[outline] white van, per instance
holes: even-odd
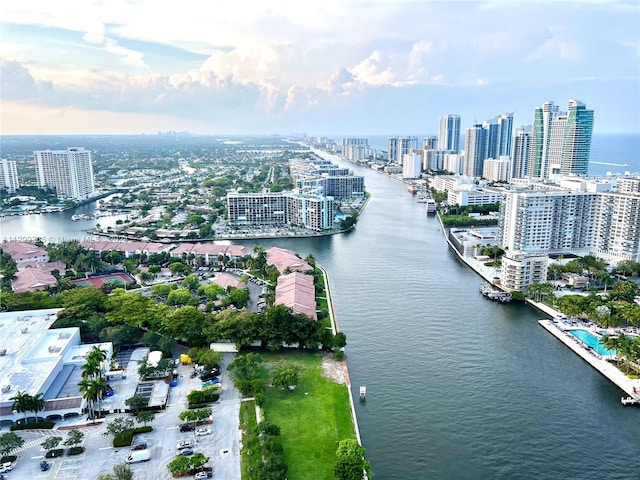
[[[139,450],[131,451],[130,455],[127,457],[126,462],[128,464],[142,462],[150,460],[150,451],[147,449],[143,450]]]

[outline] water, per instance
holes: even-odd
[[[598,354],[603,355],[615,355],[615,350],[608,349],[601,344],[599,338],[589,332],[585,330],[578,329],[576,330],[569,330],[570,333],[581,341],[588,346],[592,347]]]
[[[353,232],[324,238],[272,240],[260,242],[265,247],[276,245],[294,250],[304,257],[310,253],[328,270],[336,309],[342,330],[347,334],[347,354],[354,395],[357,399],[360,384],[367,386],[367,403],[355,405],[363,441],[377,479],[492,479],[637,478],[640,470],[640,409],[620,405],[622,392],[536,323],[542,314],[520,303],[498,304],[483,298],[478,291],[481,280],[448,250],[435,217],[426,217],[424,204],[418,204],[401,183],[374,172],[349,164],[356,173],[365,175],[367,188],[373,197]],[[63,216],[40,217],[38,228],[53,235],[84,235],[81,224]]]

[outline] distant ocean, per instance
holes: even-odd
[[[598,134],[593,136],[592,141],[589,168],[589,175],[594,176],[602,176],[608,173],[617,174],[622,174],[628,171],[632,173],[640,173],[640,134]],[[368,138],[370,146],[377,150],[386,150],[388,136],[374,135],[376,136],[357,136],[361,138]],[[425,135],[421,136],[415,135],[418,137],[420,145]],[[461,144],[464,144],[464,138],[461,138]]]

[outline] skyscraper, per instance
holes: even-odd
[[[464,175],[473,176],[481,176],[483,171],[484,161],[486,158],[488,129],[483,128],[483,124],[476,124],[466,129],[465,140],[465,152]]]
[[[516,130],[513,145],[512,159],[511,178],[520,178],[526,176],[530,149],[532,125],[526,125],[528,126],[523,126]]]
[[[418,143],[417,137],[413,136],[409,137],[388,137],[388,161],[397,163],[401,165],[403,164],[404,155],[410,153],[412,149],[417,149]]]
[[[66,150],[56,150],[34,151],[34,157],[37,183],[40,188],[55,188],[58,198],[77,199],[84,199],[90,196],[95,190],[94,186],[93,171],[90,152],[81,147],[73,147]]]
[[[16,162],[4,159],[1,160],[0,167],[0,189],[4,188],[9,193],[13,193],[20,187],[18,178]]]
[[[593,127],[593,110],[588,110],[582,102],[571,99],[569,103],[569,113],[562,112],[550,101],[535,109],[533,129],[529,156],[528,175],[532,177],[545,178],[555,174],[573,174],[586,175],[588,171],[591,139]]]
[[[513,123],[513,113],[504,113],[491,120],[483,122],[483,126],[487,131],[487,147],[486,158],[498,159],[501,156],[510,156],[511,154]]]
[[[438,150],[442,150],[459,152],[460,142],[460,115],[449,114],[447,115],[443,115],[440,120],[438,139]]]

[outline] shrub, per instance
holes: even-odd
[[[56,449],[48,451],[45,455],[45,458],[56,458],[62,456],[64,449]]]
[[[214,402],[219,399],[219,395],[217,392],[217,387],[211,387],[203,390],[194,390],[190,392],[187,396],[188,401],[190,406],[196,404],[204,404]]]
[[[145,426],[143,427],[139,427],[132,429],[127,430],[121,434],[114,437],[113,446],[118,447],[130,446],[132,443],[134,434],[143,433],[147,433],[153,431],[153,427],[149,426]]]
[[[10,426],[10,430],[13,431],[21,430],[38,429],[52,429],[56,423],[49,421],[41,421],[39,422]]]
[[[81,447],[76,446],[69,448],[67,453],[71,456],[73,455],[77,455],[82,453],[85,451],[84,447]]]
[[[336,350],[333,355],[335,360],[342,361],[344,357],[344,351],[342,350]]]

